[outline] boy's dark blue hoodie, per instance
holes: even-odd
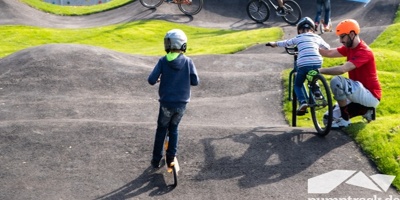
[[[158,62],[148,78],[148,82],[152,85],[156,84],[158,79],[160,78],[159,95],[159,101],[162,106],[175,108],[185,106],[190,100],[191,91],[190,88],[191,86],[195,86],[199,84],[199,80],[195,66],[192,60],[188,57],[181,53],[177,58],[171,61],[167,60],[166,56],[160,58]]]

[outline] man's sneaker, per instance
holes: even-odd
[[[332,32],[332,24],[330,20],[327,25],[324,25],[324,32]]]
[[[308,104],[306,103],[302,103],[299,107],[297,111],[296,110],[296,115],[300,116],[305,115],[306,111],[307,113]]]
[[[323,123],[325,127],[327,126],[329,117],[327,114],[324,114],[323,119]]]
[[[156,161],[158,160],[152,159],[151,162],[152,167],[155,168],[160,168],[160,160]]]
[[[372,122],[370,121],[375,120],[375,113],[373,109],[369,109],[362,117],[368,122],[366,123]]]
[[[345,127],[347,127],[351,124],[350,120],[344,120],[343,118],[339,118],[335,120],[332,123],[332,127],[333,129],[337,129]]]
[[[283,7],[279,7],[277,10],[276,14],[279,16],[285,16],[286,15],[285,11]]]
[[[174,2],[172,1],[174,0],[165,0],[165,2],[170,3]]]

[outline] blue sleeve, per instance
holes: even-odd
[[[198,85],[200,81],[198,76],[196,68],[193,62],[191,62],[190,67],[191,65],[190,70],[190,83],[192,86],[196,86]]]
[[[156,65],[153,70],[150,74],[148,78],[148,83],[151,85],[155,85],[161,74],[161,58]]]

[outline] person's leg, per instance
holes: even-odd
[[[352,81],[353,92],[350,95],[349,93],[347,98],[351,101],[355,103],[358,103],[366,107],[376,108],[379,104],[380,103],[379,99],[375,98],[371,92],[362,85],[362,83],[355,81],[349,80]]]
[[[174,114],[172,115],[170,123],[168,128],[169,136],[169,143],[168,148],[166,154],[167,159],[167,163],[169,164],[174,160],[172,159],[176,156],[178,149],[178,144],[179,134],[178,127],[181,120],[185,112],[186,108],[187,107],[182,107],[180,108],[174,108],[173,111]]]
[[[315,20],[314,20],[316,24],[319,24],[321,19],[322,10],[323,6],[323,2],[322,0],[318,0],[316,1],[317,5]]]
[[[294,92],[296,93],[297,99],[299,103],[299,109],[297,110],[297,114],[299,115],[303,115],[305,114],[308,107],[305,93],[303,88],[304,86],[304,80],[305,82],[307,72],[310,70],[310,67],[301,67],[297,69],[296,77],[294,81]]]
[[[283,0],[277,0],[278,4],[277,15],[280,16],[284,16],[285,14],[284,5]]]
[[[278,4],[278,6],[282,8],[284,5],[283,0],[277,0]]]
[[[324,25],[327,26],[329,25],[331,18],[330,20],[331,16],[331,9],[330,0],[324,0],[324,8],[325,8],[324,12],[325,16],[324,14],[325,18],[324,16]]]
[[[170,113],[167,108],[160,106],[158,119],[157,122],[157,128],[155,136],[153,151],[153,155],[152,162],[153,167],[157,167],[162,158],[163,154],[164,141],[167,133],[169,122],[171,117]]]
[[[353,85],[350,80],[341,76],[337,76],[333,77],[330,83],[332,94],[333,92],[334,98],[338,102],[341,112],[341,117],[345,120],[349,120],[349,115],[347,111],[347,97],[348,95],[353,93]]]

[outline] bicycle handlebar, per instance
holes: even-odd
[[[297,47],[285,47],[286,52],[290,55],[297,55],[298,51]]]
[[[290,55],[297,55],[298,51],[298,50],[297,46],[293,46],[295,47],[285,47],[286,52]],[[270,44],[272,43],[266,43],[265,46],[274,47]]]

